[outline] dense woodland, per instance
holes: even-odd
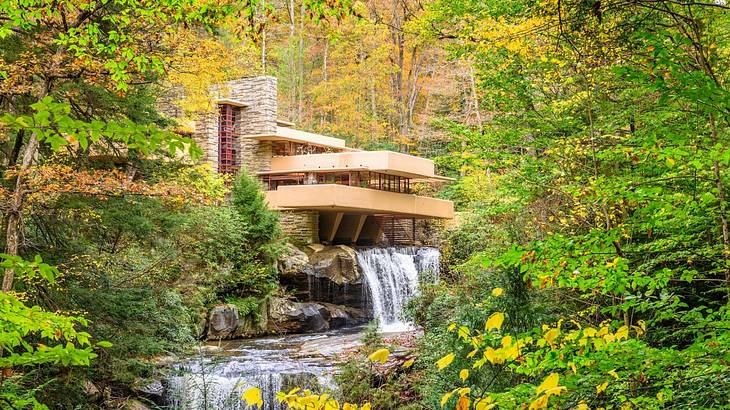
[[[136,380],[155,374],[154,357],[183,352],[198,344],[207,306],[227,300],[253,315],[277,288],[275,261],[282,247],[276,214],[267,210],[256,181],[244,174],[232,181],[195,162],[201,153],[189,137],[191,121],[208,110],[208,87],[226,80],[263,73],[279,78],[279,116],[305,129],[345,138],[354,146],[395,150],[433,158],[441,173],[457,180],[439,191],[424,193],[455,201],[459,217],[442,233],[443,271],[439,284],[427,286],[408,308],[411,319],[425,330],[407,361],[384,376],[376,362],[387,362],[391,346],[372,334],[360,356],[342,365],[341,384],[347,386],[336,399],[290,391],[285,400],[294,408],[454,409],[570,408],[589,409],[730,408],[730,148],[730,8],[724,0],[484,0],[288,0],[282,1],[0,0],[0,202],[3,287],[0,297],[0,408],[123,408]],[[243,399],[256,404],[255,390]]]

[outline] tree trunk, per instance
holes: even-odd
[[[32,133],[29,138],[18,170],[18,175],[15,182],[15,187],[8,213],[6,231],[6,246],[5,253],[12,256],[17,256],[19,252],[20,243],[22,231],[22,210],[24,203],[24,197],[23,178],[25,173],[30,167],[38,151],[39,143],[36,133]],[[4,273],[2,288],[3,293],[12,290],[15,272],[11,269],[6,269]],[[46,78],[37,99],[39,101],[46,97],[50,93],[51,79]],[[55,58],[50,68],[50,72],[56,69],[60,60]],[[54,57],[58,57],[62,53],[63,49],[59,48],[55,53]]]
[[[469,79],[472,100],[478,127],[481,133],[483,129],[482,126],[482,119],[479,104],[479,100],[477,91],[476,84],[475,76],[473,66],[471,62],[467,62],[468,65]]]
[[[17,178],[10,208],[7,219],[6,236],[6,248],[5,253],[12,256],[18,255],[20,244],[22,228],[22,219],[21,214],[24,200],[23,183],[23,175],[30,167],[38,150],[39,142],[35,134],[31,134],[25,149]],[[15,273],[13,269],[6,269],[4,275],[2,287],[3,293],[12,290]]]

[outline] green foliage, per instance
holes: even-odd
[[[382,336],[379,331],[379,325],[376,320],[367,324],[361,340],[364,345],[364,353],[369,354],[376,350],[385,347],[384,342]]]
[[[726,88],[729,44],[720,27],[727,24],[728,15],[711,6],[639,2],[629,7],[579,3],[472,2],[466,1],[430,3],[419,27],[428,34],[456,37],[452,51],[477,63],[482,109],[492,117],[480,129],[442,123],[453,139],[437,159],[439,166],[460,179],[445,195],[456,200],[467,216],[448,238],[445,256],[457,264],[444,278],[452,283],[426,289],[413,308],[413,316],[427,328],[416,365],[431,369],[438,358],[454,353],[454,361],[436,376],[427,378],[421,391],[426,407],[537,408],[710,408],[727,406],[727,370],[728,340],[721,330],[727,321],[728,286],[727,191],[730,94]],[[483,326],[496,314],[504,314],[504,325],[496,330]],[[504,288],[502,297],[489,293],[491,287]],[[455,318],[450,334],[442,323]],[[563,21],[554,31],[547,22]]]
[[[92,359],[97,358],[94,347],[107,348],[113,346],[108,342],[99,342],[92,344],[90,334],[76,328],[88,326],[88,321],[83,316],[69,316],[45,310],[38,306],[28,306],[22,301],[23,296],[12,292],[0,292],[0,349],[4,353],[0,359],[0,367],[12,371],[23,371],[40,365],[79,366],[89,366]],[[0,267],[14,270],[17,280],[32,281],[39,279],[48,283],[53,283],[58,275],[58,270],[43,262],[40,256],[36,256],[33,261],[26,261],[18,257],[0,254]],[[7,404],[14,408],[25,408],[29,406],[40,409],[47,408],[36,400],[36,389],[26,389],[22,387],[23,376],[7,378],[3,377],[0,387],[0,397]]]
[[[138,150],[142,154],[148,155],[160,148],[164,147],[170,155],[174,156],[179,151],[187,151],[193,159],[200,156],[202,152],[190,138],[182,137],[178,134],[161,130],[155,124],[137,124],[130,120],[102,122],[98,120],[86,121],[72,118],[70,104],[56,102],[48,96],[30,106],[35,112],[31,115],[14,115],[7,113],[0,118],[6,127],[17,132],[23,130],[36,136],[39,141],[49,144],[55,152],[75,140],[84,151],[93,143],[102,139],[123,144],[130,149]]]
[[[237,307],[239,315],[242,317],[250,316],[254,317],[258,321],[262,320],[261,313],[262,301],[260,298],[252,296],[242,297],[231,296],[224,299],[226,303],[233,304]]]
[[[95,318],[87,329],[93,337],[102,337],[114,343],[93,366],[87,375],[91,380],[109,384],[122,391],[127,390],[136,378],[154,376],[155,368],[151,359],[159,355],[185,351],[201,336],[208,306],[228,299],[241,306],[241,312],[256,315],[263,300],[277,287],[276,271],[260,249],[269,246],[253,237],[246,219],[232,205],[215,206],[183,203],[135,195],[110,197],[77,195],[60,196],[40,209],[34,209],[34,218],[27,223],[25,236],[48,253],[43,257],[64,266],[65,275],[52,287],[24,286],[28,297],[41,303],[51,302],[58,308],[84,312],[85,316]],[[75,379],[60,378],[42,389],[41,402],[81,403],[82,397],[62,393],[74,391]],[[145,174],[151,180],[181,176],[200,181],[206,180],[219,181],[196,169],[188,170],[145,164]],[[38,380],[47,380],[58,376],[60,369],[48,366]],[[213,192],[220,191],[221,187],[206,187]]]
[[[236,179],[232,188],[232,195],[231,202],[233,207],[243,219],[243,220],[249,227],[249,231],[252,239],[260,248],[261,253],[271,259],[279,252],[274,245],[281,235],[281,232],[278,226],[278,215],[276,212],[269,210],[267,205],[259,182],[255,179],[244,169]]]

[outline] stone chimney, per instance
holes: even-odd
[[[277,125],[277,78],[269,76],[257,76],[230,81],[223,84],[212,87],[211,96],[213,106],[211,112],[203,116],[196,124],[196,140],[204,151],[204,160],[218,170],[219,147],[218,132],[219,103],[226,103],[218,100],[232,100],[241,105],[241,117],[237,129],[239,136],[263,134],[272,135],[276,133]],[[272,150],[271,141],[259,141],[238,137],[238,148],[236,153],[239,167],[247,170],[253,174],[270,169]]]

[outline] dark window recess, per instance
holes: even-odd
[[[236,173],[239,169],[238,149],[240,145],[239,141],[241,112],[240,107],[228,105],[219,105],[218,136],[218,172],[231,174]]]

